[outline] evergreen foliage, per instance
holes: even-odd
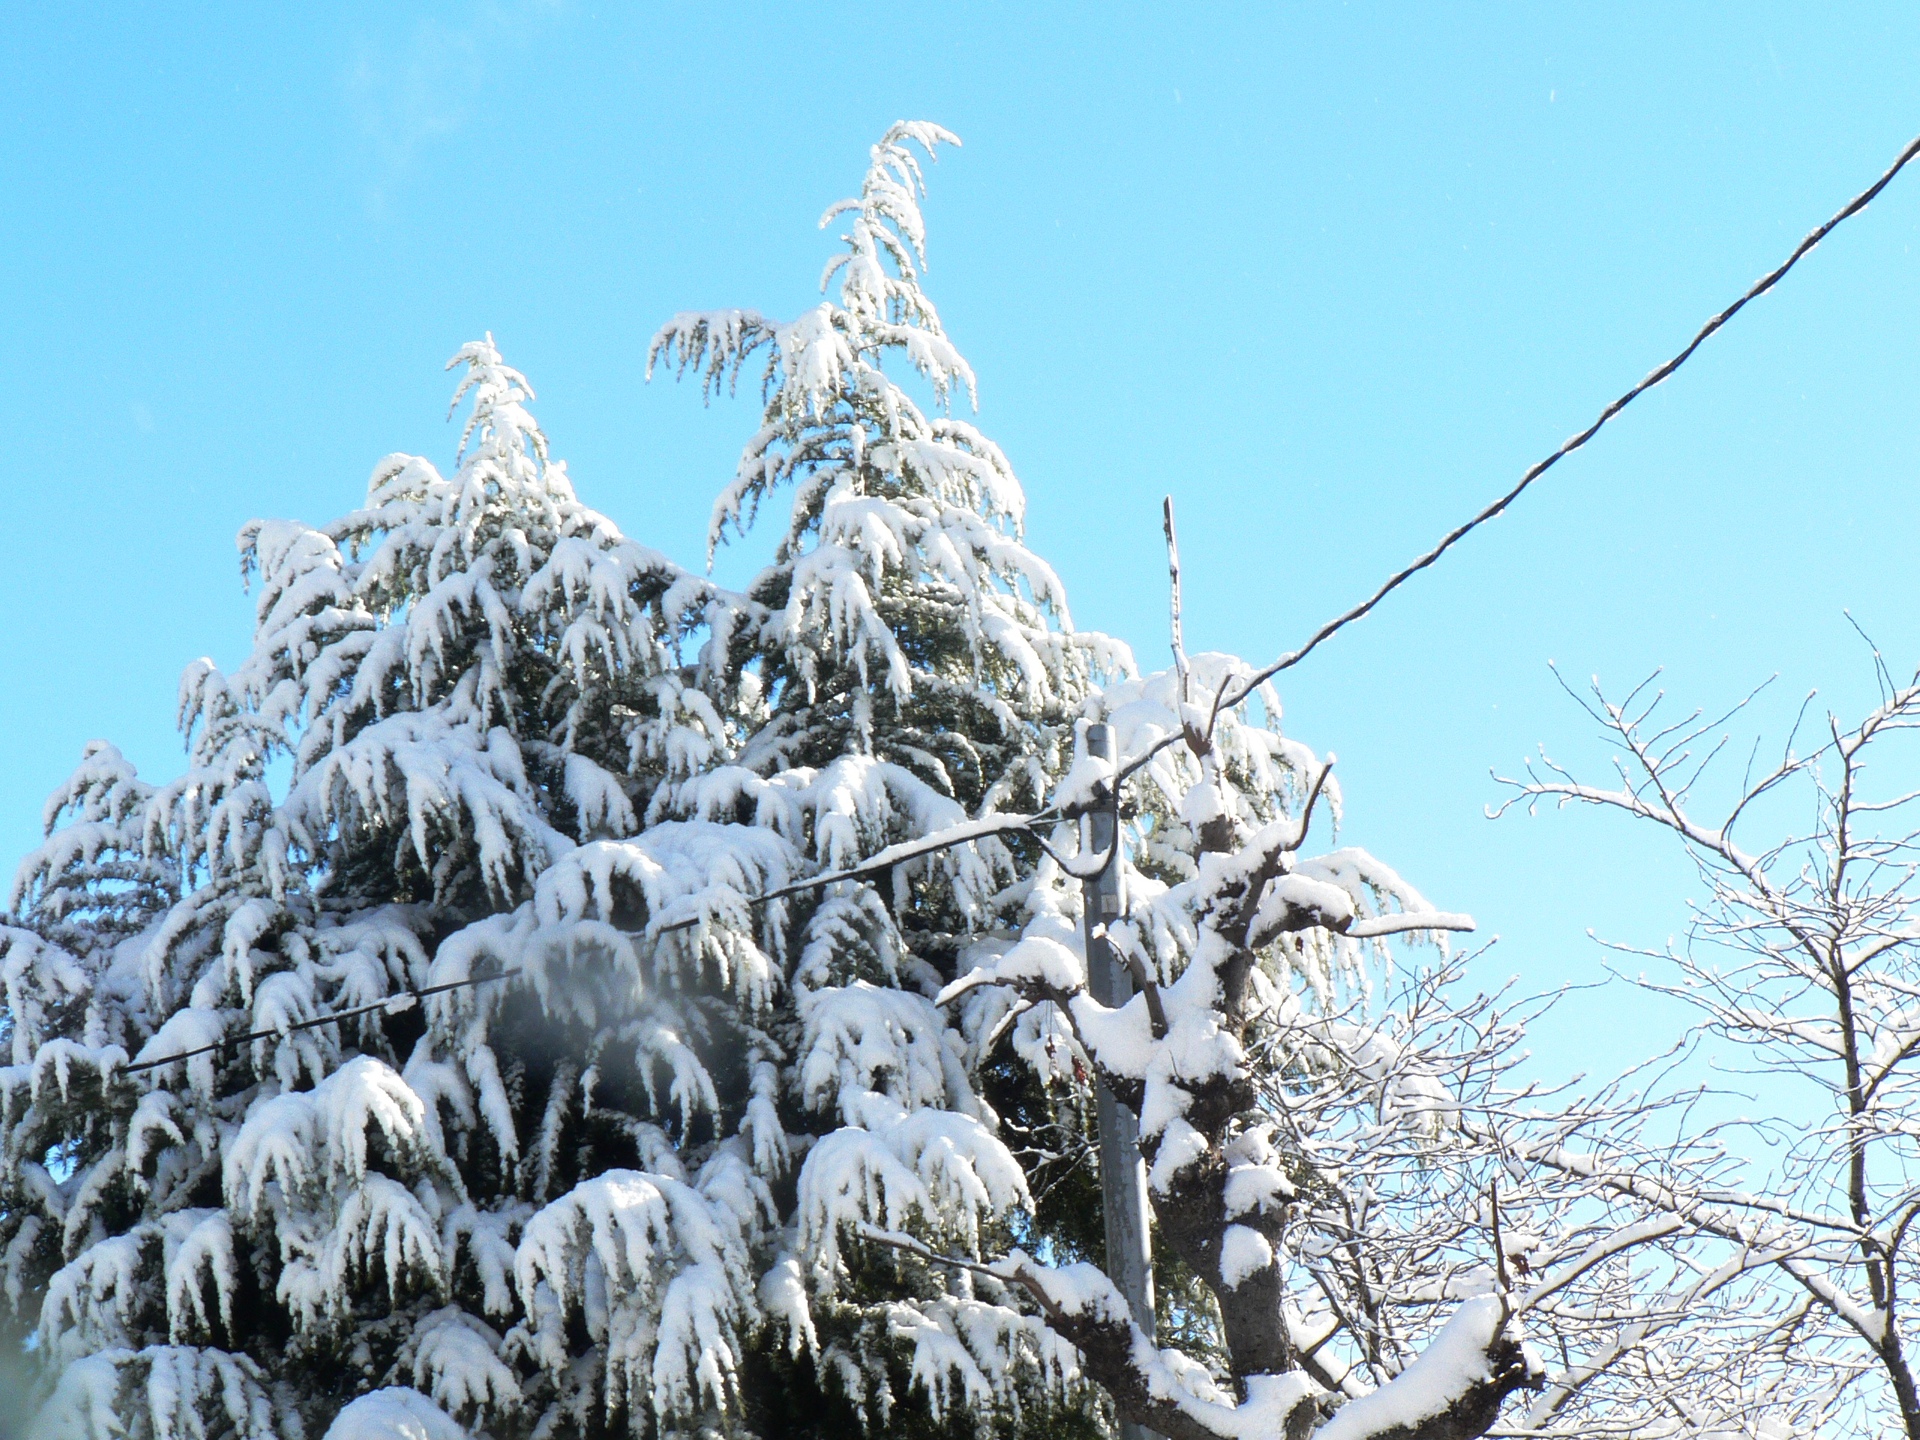
[[[795,482],[794,520],[775,561],[745,595],[729,595],[632,541],[579,501],[528,409],[532,391],[487,339],[454,357],[469,412],[455,473],[400,455],[375,467],[365,507],[324,528],[255,521],[240,534],[243,571],[258,584],[254,653],[230,676],[202,660],[182,680],[188,773],[156,790],[98,746],[50,809],[48,841],[23,867],[3,945],[8,979],[7,1271],[16,1324],[36,1324],[50,1432],[107,1433],[111,1414],[142,1436],[205,1423],[251,1436],[387,1422],[413,1400],[342,1408],[354,1392],[418,1393],[458,1423],[495,1432],[736,1426],[765,1403],[742,1386],[749,1364],[878,1419],[909,1389],[879,1302],[798,1326],[784,1361],[753,1357],[768,1319],[801,1293],[784,1282],[838,1273],[849,1183],[952,1212],[940,1233],[974,1237],[1025,1194],[931,997],[950,976],[958,937],[992,925],[1021,861],[991,841],[900,871],[888,890],[850,884],[785,906],[746,903],[781,882],[1046,794],[1100,667],[1126,664],[1123,648],[1069,632],[1058,580],[1018,541],[1021,491],[1002,454],[971,425],[923,411],[881,367],[904,353],[943,398],[971,378],[917,284],[919,171],[907,145],[945,137],[912,125],[888,135],[850,218],[837,298],[793,324],[681,317],[655,346],[701,345],[715,367],[770,346],[768,417],[720,511],[737,522],[777,485]],[[415,1004],[408,991],[501,975]],[[390,999],[357,1021],[288,1028]]]

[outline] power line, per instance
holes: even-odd
[[[1638,396],[1669,378],[1701,345],[1750,302],[1772,289],[1797,263],[1841,223],[1863,210],[1920,151],[1920,136],[1904,148],[1890,167],[1872,184],[1804,238],[1783,263],[1757,281],[1742,296],[1706,322],[1685,347],[1608,405],[1588,427],[1566,441],[1558,449],[1529,468],[1508,492],[1444,536],[1438,544],[1384,582],[1369,598],[1321,626],[1304,644],[1245,681],[1229,701],[1224,687],[1214,705],[1215,712],[1239,704],[1270,678],[1295,665],[1344,626],[1364,617],[1404,582],[1431,565],[1474,529],[1504,512],[1530,486],[1563,458],[1586,445],[1596,434]]]
[[[142,1072],[263,1040],[281,1038],[289,1034],[349,1020],[377,1012],[404,1013],[423,1000],[434,995],[514,977],[523,972],[514,969],[497,974],[402,991],[384,1000],[280,1027],[227,1038],[158,1059],[138,1062],[119,1067],[122,1073]]]

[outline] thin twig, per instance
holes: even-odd
[[[864,1239],[916,1256],[929,1263],[944,1265],[987,1276],[1003,1283],[1017,1284],[1034,1298],[1049,1322],[1058,1323],[1066,1318],[1064,1310],[1046,1291],[1035,1276],[1023,1266],[996,1266],[936,1251],[908,1236],[892,1234],[864,1222],[856,1226]]]
[[[1498,1200],[1497,1179],[1489,1182],[1489,1200],[1491,1224],[1495,1255],[1496,1274],[1500,1290],[1504,1298],[1512,1288],[1506,1258]]]

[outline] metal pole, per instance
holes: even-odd
[[[1139,1147],[1136,1118],[1102,1085],[1097,1088],[1097,1118],[1108,1275],[1126,1298],[1140,1328],[1153,1338],[1155,1325],[1146,1169]],[[1122,914],[1121,869],[1117,856],[1098,876],[1083,881],[1083,917],[1089,988],[1092,998],[1109,1009],[1123,1006],[1133,994],[1132,978],[1106,938],[1105,925]],[[1116,842],[1117,821],[1113,808],[1101,808],[1088,817],[1086,856],[1112,852]],[[1085,733],[1089,756],[1110,760],[1115,756],[1112,726],[1090,722]],[[1150,1440],[1152,1433],[1131,1421],[1121,1422],[1121,1440]]]

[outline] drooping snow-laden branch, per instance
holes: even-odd
[[[856,883],[887,874],[898,865],[993,836],[1034,831],[1047,822],[1076,818],[1089,807],[1079,806],[1031,816],[997,816],[981,822],[963,822],[918,841],[900,842],[861,865],[795,882],[761,894],[745,897],[741,901],[751,909],[845,883]],[[195,1048],[119,1066],[120,1072],[129,1074],[159,1068],[223,1050],[375,1014],[396,1015],[435,995],[516,978],[518,972],[507,971],[398,991],[386,999],[265,1030],[219,1039]],[[1437,915],[1429,916],[1387,915],[1360,921],[1347,929],[1358,939],[1416,929],[1471,929],[1464,917]],[[696,914],[651,927],[653,935],[664,935],[711,923],[711,916]]]
[[[745,897],[743,903],[753,908],[844,883],[856,883],[889,873],[895,866],[996,835],[1036,831],[1044,822],[1075,819],[1086,806],[1030,816],[993,817],[983,822],[966,822],[918,841],[897,843],[862,865],[789,884],[763,894]],[[516,978],[518,972],[507,971],[399,991],[383,1000],[263,1030],[227,1037],[187,1050],[118,1066],[120,1073],[130,1074],[163,1067],[220,1051],[375,1014],[397,1015],[431,996]],[[1346,931],[1355,938],[1369,938],[1413,930],[1471,929],[1471,922],[1464,917],[1436,913],[1431,915],[1384,915],[1349,924]],[[710,916],[695,915],[651,927],[654,934],[662,935],[711,923]]]

